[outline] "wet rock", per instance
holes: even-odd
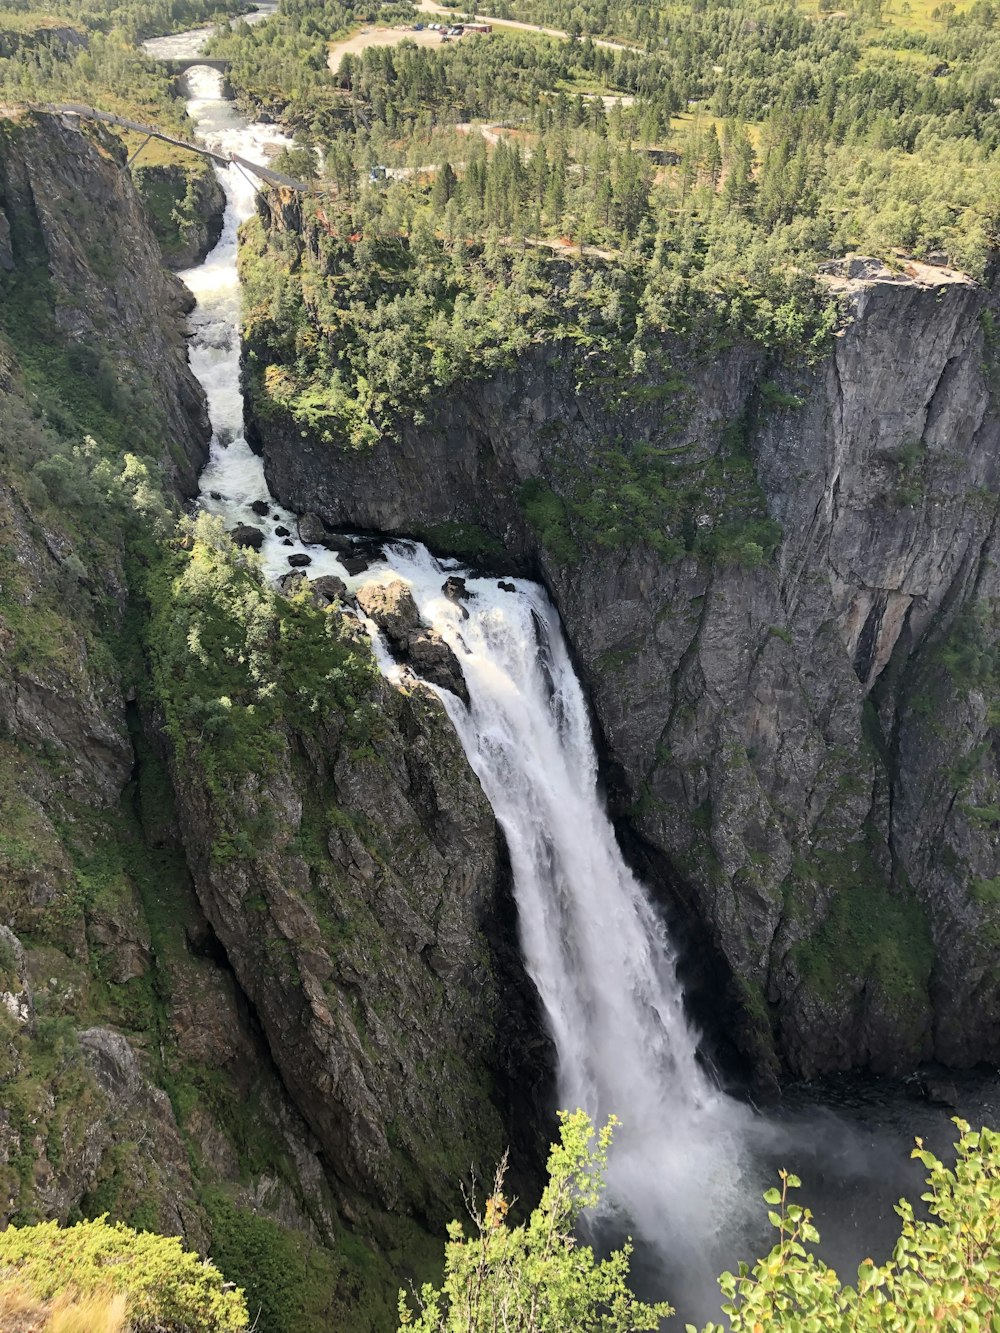
[[[384,634],[395,656],[412,667],[419,676],[455,694],[468,704],[467,688],[456,656],[437,631],[421,623],[417,606],[408,587],[399,579],[386,584],[368,584],[357,591],[357,603]]]
[[[290,530],[286,527],[281,525],[275,526],[275,535],[282,537],[286,537],[290,536]]]
[[[342,579],[333,575],[321,575],[311,581],[312,592],[325,606],[335,601],[344,601],[348,596],[347,586]]]
[[[948,1077],[940,1076],[926,1076],[921,1081],[924,1099],[932,1105],[942,1106],[954,1109],[960,1104],[960,1094],[954,1081]]]
[[[234,545],[260,550],[265,538],[265,533],[260,529],[251,525],[240,524],[230,530],[230,535]]]
[[[270,506],[266,501],[260,500],[255,500],[250,507],[254,513],[260,517],[265,517],[269,515],[270,511]]]
[[[516,592],[516,585],[510,581],[498,580],[498,589],[511,593]]]
[[[469,697],[465,680],[455,653],[436,630],[428,630],[412,637],[409,647],[409,661],[419,676],[453,693],[468,705]]]
[[[324,543],[326,536],[326,529],[320,517],[314,513],[306,513],[299,517],[297,525],[299,540],[307,545]]]
[[[420,633],[422,628],[418,609],[409,588],[399,579],[386,584],[366,584],[357,591],[357,604],[380,628],[394,650],[399,653],[406,653],[412,636]]]
[[[281,544],[286,547],[289,547],[295,545],[291,538],[284,538]]]
[[[210,492],[210,498],[214,501],[221,501],[223,497],[219,491],[215,490]]]
[[[312,557],[304,553],[295,553],[287,557],[288,563],[294,568],[299,568],[307,566],[312,563]]]
[[[457,601],[461,599],[467,599],[470,595],[466,586],[466,578],[453,575],[448,577],[443,585],[442,590],[446,597],[453,601]]]
[[[340,578],[330,575],[322,575],[311,581],[302,570],[297,569],[277,579],[278,590],[285,596],[291,598],[303,592],[308,592],[314,605],[323,610],[335,601],[342,601],[348,596],[346,584]]]
[[[356,576],[367,571],[372,562],[371,558],[363,553],[352,554],[344,553],[341,557],[341,562],[348,574],[352,576]]]

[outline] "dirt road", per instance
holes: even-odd
[[[344,54],[356,54],[371,46],[388,46],[395,45],[405,39],[422,46],[440,46],[441,41],[439,32],[426,30],[416,31],[409,25],[389,28],[366,28],[346,39],[333,43],[330,48],[328,58],[328,67],[336,74]]]
[[[410,26],[370,27],[330,46],[327,66],[336,73],[344,54],[356,54],[370,46],[392,46],[406,39],[422,46],[440,46],[440,32],[426,30],[416,31]],[[566,39],[568,34],[561,30],[533,25],[523,22],[476,15],[475,22],[549,36],[558,39]],[[433,0],[417,0],[415,7],[420,14],[436,17],[443,16],[454,21],[461,11],[447,8]],[[607,49],[625,51],[633,48],[603,39],[593,38],[594,44]]]
[[[475,22],[482,23],[550,36],[560,39],[565,39],[569,36],[565,31],[534,25],[520,21],[496,18],[491,16],[478,14],[473,17]],[[416,9],[423,13],[437,15],[446,15],[454,20],[462,11],[448,8],[434,0],[417,0]],[[634,48],[604,39],[592,38],[594,44],[607,49],[626,51]]]

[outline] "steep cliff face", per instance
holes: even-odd
[[[435,406],[429,423],[360,451],[318,443],[261,395],[257,348],[246,354],[268,480],[282,502],[338,525],[420,534],[443,548],[493,550],[496,563],[539,571],[555,596],[595,708],[623,815],[642,845],[650,875],[691,914],[704,949],[725,960],[742,1023],[741,1039],[765,1072],[777,1059],[798,1075],[863,1066],[896,1071],[930,1057],[961,1066],[1000,1054],[995,719],[991,707],[998,640],[995,556],[998,421],[995,297],[961,276],[916,266],[899,274],[857,259],[835,267],[826,280],[845,304],[846,326],[813,367],[773,364],[759,348],[733,345],[699,357],[680,344],[652,347],[647,369],[630,380],[600,381],[586,358],[568,347],[540,347],[513,372],[463,387]]]
[[[181,320],[185,295],[163,271],[137,199],[121,172],[120,148],[102,137],[84,135],[49,116],[10,112],[0,118],[0,802],[0,910],[4,926],[4,1062],[0,1104],[0,1171],[3,1218],[62,1217],[101,1200],[121,1214],[206,1239],[193,1196],[190,1163],[167,1099],[139,1048],[153,1037],[153,942],[132,860],[144,837],[129,796],[135,763],[125,701],[135,692],[135,663],[127,650],[130,605],[126,534],[130,524],[154,519],[144,508],[161,476],[172,493],[192,485],[207,446],[207,418],[199,388],[186,367]],[[103,434],[118,410],[128,413],[127,427],[110,439]],[[175,855],[171,875],[183,887],[183,871]]]
[[[208,424],[201,390],[188,367],[181,319],[190,299],[184,288],[161,268],[158,248],[124,167],[124,150],[116,138],[83,130],[74,119],[14,111],[0,117],[0,207],[7,239],[0,254],[0,270],[5,274],[3,326],[18,345],[23,360],[68,359],[67,376],[90,377],[95,395],[109,416],[126,416],[132,408],[130,449],[160,455],[170,485],[192,495],[207,450]],[[151,438],[150,423],[163,430],[159,439]],[[38,368],[41,375],[58,368],[51,365]]]
[[[278,596],[223,533],[174,539],[177,503],[194,490],[209,438],[203,397],[186,364],[183,330],[186,294],[164,269],[116,141],[51,116],[9,113],[0,123],[0,1048],[0,1221],[112,1213],[136,1225],[173,1232],[214,1255],[270,1330],[393,1327],[398,1281],[427,1277],[440,1261],[441,1225],[461,1208],[460,1182],[475,1162],[485,1173],[518,1133],[517,1114],[545,1092],[546,1052],[511,939],[505,868],[494,819],[437,699],[390,688],[375,669],[366,637],[304,591],[292,602]]]
[[[202,262],[218,241],[222,231],[226,202],[225,193],[210,162],[189,154],[186,163],[149,163],[139,159],[131,169],[134,182],[147,211],[152,228],[159,242],[165,265],[176,271],[191,268]]]
[[[512,1115],[495,1089],[532,1067],[514,1017],[525,982],[492,948],[483,926],[503,908],[496,822],[439,700],[422,686],[407,693],[388,685],[375,668],[364,631],[336,605],[314,606],[307,588],[287,604],[260,584],[251,559],[227,556],[228,538],[202,534],[161,615],[152,634],[172,748],[179,821],[200,900],[258,1017],[283,1082],[318,1139],[348,1216],[372,1208],[444,1224],[457,1206],[457,1185],[471,1164],[487,1172],[511,1139]],[[238,665],[219,685],[227,691],[225,727],[206,726],[200,703],[207,678],[187,648],[193,636]],[[248,596],[256,599],[252,615],[238,608]]]

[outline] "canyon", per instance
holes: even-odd
[[[0,1132],[5,1217],[71,1216],[100,1207],[232,1254],[256,1227],[317,1257],[331,1314],[359,1328],[387,1326],[398,1281],[429,1272],[470,1165],[485,1176],[508,1143],[524,1193],[535,1187],[554,1100],[555,1052],[518,944],[510,840],[462,746],[452,704],[410,675],[381,673],[362,624],[301,581],[279,592],[225,537],[209,448],[234,448],[243,425],[232,382],[241,355],[251,445],[243,506],[264,505],[265,575],[288,559],[273,530],[300,517],[314,576],[350,533],[414,538],[492,578],[541,581],[559,617],[598,751],[620,845],[683,943],[690,995],[738,1051],[759,1091],[842,1070],[903,1075],[930,1059],[957,1070],[1000,1059],[996,805],[997,292],[946,270],[851,258],[825,275],[843,306],[842,329],[813,363],[780,361],[754,346],[664,342],[628,385],[595,382],[576,348],[536,346],[515,366],[448,391],[429,416],[362,450],[311,437],[264,394],[268,347],[235,339],[236,273],[213,311],[167,274],[115,139],[41,112],[0,118],[0,254],[6,306],[1,343],[3,584],[0,599],[4,916],[0,976],[10,1047]],[[644,507],[625,540],[607,533],[583,492],[613,508],[617,490],[656,494],[678,535],[669,547],[652,539]],[[311,222],[288,198],[259,204],[268,239],[309,248]],[[227,364],[222,419],[191,371],[200,347]],[[239,213],[230,199],[218,259],[233,269]],[[205,514],[174,538],[169,524],[202,490]],[[91,450],[78,426],[128,423]],[[116,496],[95,525],[87,486]],[[218,217],[187,258],[200,258],[218,229]]]

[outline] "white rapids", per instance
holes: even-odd
[[[311,574],[336,573],[350,585],[399,577],[410,585],[423,618],[439,630],[458,655],[468,685],[470,708],[445,692],[442,697],[506,836],[511,856],[524,960],[541,997],[558,1055],[559,1105],[585,1109],[600,1122],[614,1112],[621,1122],[611,1154],[605,1212],[664,1257],[673,1274],[705,1292],[719,1266],[720,1250],[750,1192],[743,1172],[751,1113],[719,1090],[697,1058],[697,1040],[686,1019],[673,949],[655,907],[623,860],[599,792],[596,754],[583,693],[574,672],[555,610],[539,585],[515,579],[515,592],[501,590],[495,580],[467,577],[468,599],[461,605],[442,595],[442,583],[456,562],[440,562],[419,545],[398,542],[364,575],[350,579],[334,553],[298,542],[295,516],[270,501],[261,464],[244,439],[239,373],[237,226],[253,210],[254,185],[233,166],[219,171],[229,200],[222,238],[204,264],[182,276],[198,300],[191,322],[191,364],[207,393],[214,437],[201,484],[203,506],[232,524],[250,522],[266,531],[262,561],[271,578],[287,572],[289,554],[308,552]],[[287,141],[271,126],[244,124],[221,96],[221,76],[204,66],[189,73],[194,96],[189,108],[206,143],[260,161]],[[401,671],[377,643],[382,670],[398,676]],[[267,498],[270,513],[262,519],[249,506]],[[277,525],[291,529],[291,538],[274,533]]]

